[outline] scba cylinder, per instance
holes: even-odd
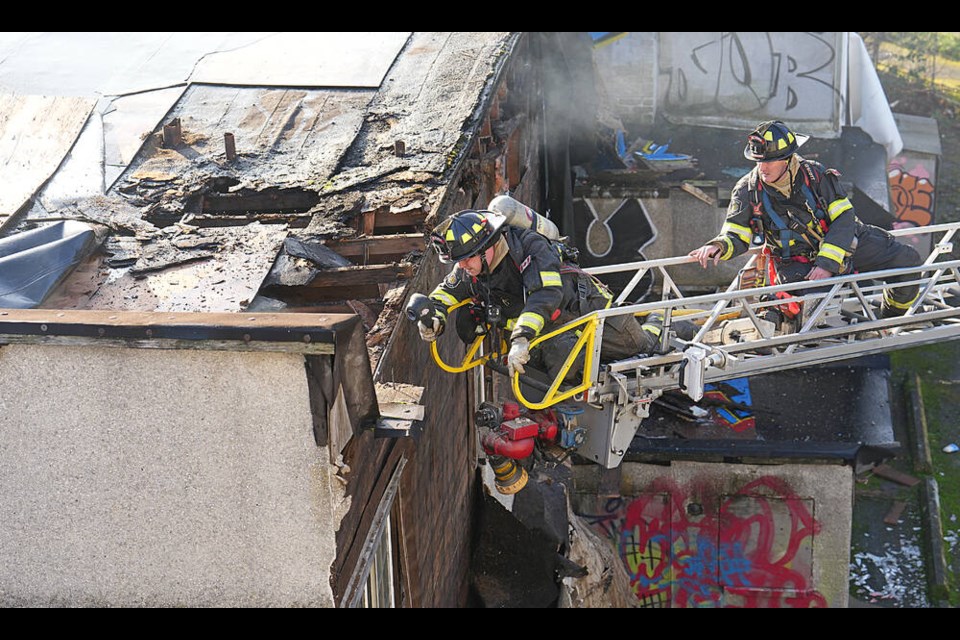
[[[500,195],[492,199],[488,205],[488,209],[504,216],[506,223],[514,227],[532,229],[552,240],[560,240],[561,236],[558,227],[548,219],[510,196]]]

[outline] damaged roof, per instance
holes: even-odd
[[[17,178],[0,184],[0,235],[9,237],[64,221],[86,223],[96,234],[95,250],[75,256],[54,290],[21,301],[21,307],[147,311],[310,311],[358,313],[370,331],[387,305],[399,306],[403,287],[423,250],[428,218],[440,208],[452,169],[471,136],[498,69],[517,40],[510,32],[470,33],[334,33],[0,33],[0,170]],[[40,270],[42,261],[35,252],[26,264]]]

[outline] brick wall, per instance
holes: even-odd
[[[625,124],[646,125],[653,124],[656,114],[657,92],[657,32],[631,32],[624,37],[595,49],[595,58],[599,83],[605,91],[610,108]]]
[[[474,408],[471,372],[454,374],[443,371],[433,362],[428,346],[420,340],[416,327],[401,317],[378,369],[378,382],[404,382],[423,387],[424,422],[422,435],[404,451],[409,459],[400,485],[398,513],[401,526],[401,570],[406,576],[402,606],[427,607],[464,607],[469,600],[469,573],[478,484],[477,464],[479,451],[472,419]],[[536,208],[539,204],[538,81],[526,64],[526,44],[521,42],[501,77],[488,109],[482,114],[465,159],[442,201],[435,223],[465,208],[484,208],[494,196],[509,190],[512,195]],[[433,251],[427,251],[406,293],[428,293],[449,271],[451,266],[441,264]],[[462,360],[465,349],[453,330],[448,330],[439,340],[441,358],[454,365]],[[387,448],[397,445],[364,437],[356,443],[389,467]]]

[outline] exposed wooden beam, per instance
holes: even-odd
[[[134,346],[152,348],[247,349],[331,353],[336,331],[351,329],[358,321],[357,316],[346,314],[288,313],[207,313],[29,309],[0,309],[0,344],[37,343],[76,345]]]
[[[318,355],[329,355],[335,353],[334,343],[324,342],[311,343],[299,342],[276,342],[252,340],[210,340],[134,339],[117,339],[76,336],[51,336],[8,334],[0,333],[0,346],[12,344],[27,344],[52,345],[68,347],[100,347],[175,350],[222,351],[258,351],[300,353]]]
[[[305,228],[312,219],[312,214],[301,213],[303,214],[292,213],[288,214],[280,213],[269,214],[265,213],[250,213],[246,214],[206,214],[196,215],[190,218],[190,224],[201,227],[211,227],[244,226],[253,222],[259,222],[263,224],[286,224],[293,228]]]
[[[375,227],[379,229],[413,226],[424,223],[423,222],[426,217],[426,213],[421,209],[393,213],[389,211],[376,211],[376,218]]]
[[[364,235],[370,236],[374,235],[374,232],[376,224],[376,211],[366,211],[361,213],[359,220],[359,231]]]
[[[365,300],[378,299],[381,285],[372,284],[338,287],[323,287],[313,288],[306,286],[272,287],[264,291],[265,294],[283,301],[290,306],[308,311],[307,307],[324,307],[334,304],[343,305],[343,309],[337,312],[353,313],[346,304],[346,300]]]
[[[401,255],[417,250],[422,250],[426,247],[423,233],[351,238],[325,242],[326,246],[344,257],[392,255]]]
[[[306,287],[313,288],[356,286],[396,281],[409,279],[413,274],[413,265],[409,263],[401,263],[397,264],[373,265],[358,267],[347,267],[318,271],[312,281]]]

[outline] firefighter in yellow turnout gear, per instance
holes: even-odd
[[[555,378],[577,340],[574,332],[565,332],[543,342],[531,354],[531,340],[589,312],[610,307],[614,298],[605,285],[581,269],[565,255],[563,247],[533,230],[509,226],[499,213],[483,210],[466,210],[455,214],[439,225],[431,235],[431,242],[443,263],[456,263],[454,269],[429,295],[435,311],[431,325],[418,324],[422,339],[433,342],[445,330],[451,309],[469,299],[469,304],[456,308],[456,330],[462,342],[471,343],[492,324],[509,332],[510,347],[506,362],[511,373],[525,373],[524,366],[534,358],[533,364]],[[663,317],[649,317],[642,326],[632,315],[606,319],[602,342],[601,359],[620,359],[643,353],[655,353],[659,348]],[[675,320],[671,326],[680,338],[690,339],[695,335],[695,324]],[[582,353],[580,359],[568,372],[565,380],[572,382],[582,376]]]
[[[838,179],[840,173],[814,161],[802,158],[796,151],[810,137],[793,133],[782,121],[767,121],[759,125],[748,137],[743,156],[756,162],[754,169],[740,179],[733,189],[725,223],[717,237],[690,253],[704,268],[746,252],[755,236],[760,236],[771,251],[777,272],[777,284],[804,280],[815,281],[837,275],[916,266],[920,264],[920,255],[911,247],[901,243],[883,229],[860,222]],[[892,317],[904,314],[918,296],[919,284],[912,284],[884,290],[880,317]],[[893,284],[915,278],[909,275],[888,278],[886,283]]]

